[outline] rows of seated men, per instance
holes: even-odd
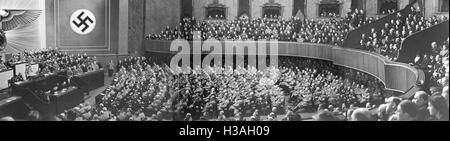
[[[358,108],[354,107],[348,109],[346,113],[332,108],[324,108],[319,110],[312,118],[316,121],[338,121],[340,120],[337,115],[346,115],[346,120],[351,121],[445,121],[449,122],[448,96],[447,98],[440,94],[429,95],[425,92],[421,91],[415,94],[414,100],[403,100],[397,97],[391,97],[387,99],[385,104],[380,105],[376,110],[370,110],[370,108]]]
[[[430,76],[430,80],[429,78],[428,83],[430,86],[430,91],[432,94],[436,94],[442,90],[443,94],[447,94],[446,98],[447,96],[448,98],[449,74],[449,41],[448,39],[442,43],[433,42],[431,45],[433,51],[429,54],[424,54],[423,56],[419,55],[416,56],[415,61],[411,64],[423,69],[427,75],[428,76]]]
[[[16,62],[39,63],[39,71],[36,76],[30,77],[32,76],[28,75],[31,71],[31,67],[27,65],[26,72],[28,74],[19,74],[15,76],[11,79],[11,82],[25,82],[23,83],[17,83],[22,87],[29,90],[45,102],[50,102],[50,96],[67,91],[71,85],[69,84],[70,80],[67,79],[70,77],[83,74],[87,72],[95,71],[100,69],[100,64],[98,64],[95,57],[92,58],[87,56],[86,54],[82,55],[78,55],[63,53],[55,49],[47,49],[41,50],[26,51],[14,54],[12,59],[5,63],[8,66]],[[40,82],[36,83],[32,80],[38,81]]]
[[[397,13],[397,17],[396,20],[392,20],[388,23],[385,24],[383,28],[379,29],[372,28],[371,33],[367,35],[363,33],[360,43],[361,44],[360,49],[376,52],[388,58],[388,59],[396,62],[399,51],[401,48],[401,44],[408,36],[426,29],[441,22],[446,20],[446,17],[441,17],[439,18],[435,16],[434,17],[426,18],[422,16],[420,11],[419,11],[413,7],[410,9],[413,11],[412,14],[405,15],[401,15],[401,13]]]
[[[194,18],[184,18],[179,25],[172,29],[168,27],[159,34],[152,34],[147,36],[147,39],[156,40],[167,40],[184,39],[188,40],[199,39],[205,40],[209,39],[226,40],[249,40],[272,39],[276,39],[280,41],[294,41],[329,44],[336,45],[341,45],[346,35],[350,30],[371,22],[377,19],[365,16],[364,11],[360,10],[356,10],[348,13],[348,16],[342,19],[330,19],[316,20],[308,19],[304,21],[302,19],[294,17],[284,20],[280,18],[270,18],[266,17],[254,19],[238,19],[230,21],[199,21]],[[193,31],[201,31],[201,34],[192,34]]]
[[[82,105],[63,114],[61,118],[68,120],[98,120],[102,121],[109,120],[143,120],[147,121],[154,120],[244,120],[256,121],[261,120],[300,120],[300,113],[309,109],[316,110],[319,105],[343,108],[342,107],[364,106],[371,103],[379,95],[383,95],[384,91],[380,83],[370,82],[371,78],[362,73],[352,72],[347,69],[333,66],[330,62],[288,57],[281,59],[285,66],[278,68],[272,68],[266,71],[254,71],[250,69],[238,69],[217,74],[224,68],[217,68],[197,70],[198,74],[184,74],[176,75],[168,66],[152,65],[148,64],[149,60],[142,57],[132,57],[123,62],[120,71],[115,74],[113,84],[104,92],[104,96],[99,105]],[[365,80],[353,80],[349,76],[355,76],[359,75],[358,79],[367,79]],[[366,84],[358,84],[357,81],[364,81]],[[311,83],[302,83],[304,80]],[[71,115],[76,114],[75,119]]]
[[[335,98],[337,95],[325,90],[332,89],[341,83],[335,83],[339,78],[321,87],[326,91],[312,98],[309,97],[310,101],[315,98],[312,103],[317,103],[318,107],[318,111],[313,120],[323,121],[343,120],[337,117],[346,116],[345,120],[354,121],[408,121],[412,120],[423,121],[448,121],[448,81],[441,84],[445,86],[442,91],[432,88],[431,93],[427,93],[423,91],[417,92],[412,100],[403,100],[398,97],[392,97],[385,95],[387,101],[373,105],[369,102],[363,102],[371,99],[358,92],[360,94],[345,93],[342,98]],[[295,103],[296,99],[301,99],[298,105],[291,106],[287,108],[276,106],[271,108],[259,109],[265,105],[254,104],[259,108],[253,111],[249,109],[245,115],[238,109],[246,109],[244,108],[236,108],[239,110],[222,110],[228,107],[217,103],[228,102],[221,97],[217,98],[213,97],[213,104],[204,107],[211,110],[202,111],[202,117],[195,116],[194,112],[182,112],[185,116],[175,116],[176,113],[166,111],[174,108],[169,105],[165,108],[157,105],[165,105],[160,100],[158,104],[147,107],[147,110],[152,110],[154,114],[143,112],[145,109],[138,110],[138,112],[133,112],[133,108],[129,108],[121,113],[120,116],[115,116],[107,106],[100,105],[101,109],[94,110],[95,112],[89,111],[94,107],[89,105],[85,105],[68,112],[68,114],[63,116],[71,115],[68,120],[108,120],[112,121],[119,120],[145,121],[172,120],[178,117],[178,120],[216,120],[221,121],[225,120],[240,121],[246,120],[251,121],[255,121],[262,120],[267,121],[288,120],[286,121],[298,120],[302,117],[297,113],[302,108],[306,108],[307,104],[303,106],[309,94],[302,93],[302,90],[308,90],[303,87],[296,85],[294,89],[286,95],[284,100],[290,103]],[[300,82],[290,81],[285,78],[295,78],[298,76],[308,79],[308,72],[315,74],[314,69],[306,69],[297,74],[292,70],[284,68],[282,75],[292,77],[284,77],[283,84],[290,84],[287,82],[292,82],[300,84]],[[298,69],[302,63],[285,58],[282,62],[299,65],[289,67]],[[366,82],[372,82],[373,80],[358,76],[353,73],[348,73],[350,71],[341,68],[342,72],[347,72],[348,76],[356,76],[356,78],[362,78]],[[135,62],[145,62],[143,58],[131,58],[127,64],[132,64],[131,59]],[[322,67],[327,65],[318,63],[312,65],[307,63],[309,61],[304,61],[305,66],[315,66]],[[313,82],[323,82],[320,78],[323,75],[319,75],[314,79],[309,79]],[[353,91],[361,91],[362,86],[351,87],[356,89]],[[132,67],[124,67],[133,72],[134,66],[130,65]],[[241,105],[234,103],[231,107],[240,107]],[[196,108],[192,105],[185,105],[189,108]],[[156,97],[163,95],[163,93],[157,93]],[[154,106],[159,107],[161,111],[156,110]],[[210,113],[215,113],[216,110],[216,115],[211,116]],[[333,78],[332,74],[327,76]],[[191,83],[186,83],[183,85],[188,85]],[[362,91],[369,92],[366,90],[362,89]],[[369,88],[375,88],[369,85]],[[195,82],[195,78],[191,81]],[[201,83],[201,87],[205,86]],[[372,94],[373,97],[377,94]]]
[[[75,75],[79,75],[84,73],[97,70],[101,68],[101,65],[97,61],[96,57],[90,57],[86,54],[82,55],[78,54],[79,55],[70,54],[61,52],[56,49],[47,49],[43,50],[26,51],[14,54],[12,59],[5,63],[8,64],[13,64],[16,62],[39,63],[39,70],[38,74],[40,75],[52,73],[56,73],[62,71],[67,71],[69,76]],[[27,73],[31,72],[31,67],[27,67],[26,72]],[[21,74],[24,78],[18,80],[28,80],[25,78],[25,74]]]
[[[231,21],[221,21],[217,22],[211,21],[198,21],[193,18],[186,18],[174,29],[167,28],[159,34],[152,34],[147,36],[147,39],[156,40],[167,40],[182,39],[193,40],[194,38],[204,40],[208,39],[229,40],[248,40],[271,39],[276,39],[280,41],[294,41],[310,43],[328,44],[341,46],[346,36],[351,30],[377,20],[377,18],[366,17],[364,10],[355,10],[350,12],[342,19],[335,18],[318,20],[306,19],[304,21],[298,18],[292,18],[287,20],[267,18],[267,17],[255,19],[238,19]],[[426,18],[422,16],[419,8],[411,7],[411,14],[402,16],[399,12],[396,20],[392,20],[381,29],[372,29],[370,33],[362,35],[359,49],[361,49],[375,52],[384,56],[389,60],[396,61],[399,52],[401,48],[401,44],[408,36],[420,31],[424,30],[447,19],[446,17],[435,17]],[[192,34],[193,31],[201,31],[201,34]]]

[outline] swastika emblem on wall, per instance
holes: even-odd
[[[73,13],[70,19],[70,24],[73,31],[81,35],[85,35],[90,33],[91,32],[92,32],[95,27],[96,23],[96,19],[94,14],[90,11],[85,9],[79,9]]]

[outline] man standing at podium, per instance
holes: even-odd
[[[0,71],[7,69],[7,68],[4,64],[2,59],[0,59]]]
[[[0,71],[6,69],[6,65],[5,67],[4,62],[6,62],[5,53],[4,51],[6,46],[6,37],[4,31],[0,28]],[[0,23],[0,27],[1,27],[1,21]]]
[[[1,61],[2,65],[5,60],[6,62],[5,53],[4,51],[6,47],[6,37],[4,32],[1,28],[1,21],[0,24],[0,63]]]

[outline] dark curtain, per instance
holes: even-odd
[[[193,9],[192,0],[180,0],[181,2],[181,17],[183,18],[187,17],[191,17],[193,16],[192,11],[193,13]]]
[[[293,14],[294,16],[297,15],[297,14],[300,9],[301,13],[305,14],[305,9],[304,11],[305,7],[305,0],[294,0],[294,7],[292,16]]]
[[[424,7],[425,3],[425,0],[418,0],[417,4],[418,3],[417,5],[421,8],[420,9],[422,14],[426,13],[425,12],[425,5]],[[416,0],[409,0],[409,3],[412,3]]]
[[[383,12],[387,14],[389,10],[393,10],[397,11],[398,9],[398,0],[378,0],[379,14],[382,14]]]
[[[239,0],[238,16],[243,16],[241,15],[246,14],[250,17],[250,1],[248,0]]]
[[[449,12],[449,0],[440,0],[439,3],[440,8],[439,9],[440,12]]]
[[[340,14],[339,11],[339,4],[321,4],[319,7],[321,16],[322,14],[326,14],[323,16],[330,16],[327,14],[332,13],[339,15]]]
[[[275,16],[281,16],[281,11],[280,13],[281,9],[278,7],[266,7],[265,6],[263,15],[268,17]]]
[[[225,8],[217,7],[213,7],[211,8],[207,8],[207,18],[212,17],[210,18],[217,19],[226,19],[226,10]],[[220,18],[221,17],[223,18]]]
[[[351,9],[352,11],[356,9],[360,9],[358,10],[364,9],[364,0],[352,0],[351,5]]]

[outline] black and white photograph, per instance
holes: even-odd
[[[358,121],[370,121],[380,123],[399,121],[449,121],[449,0],[0,0],[0,125],[8,121],[19,122],[25,121],[56,122],[74,121],[79,122],[133,122],[171,124],[175,121],[183,123],[166,131],[180,136],[202,135],[205,139],[220,134],[267,136],[280,131],[263,123],[277,124],[277,122],[294,126],[298,123],[332,121],[350,123]],[[207,127],[208,123],[228,125],[219,129]],[[197,122],[209,122],[204,126],[192,126]],[[232,126],[233,122],[253,126]]]

